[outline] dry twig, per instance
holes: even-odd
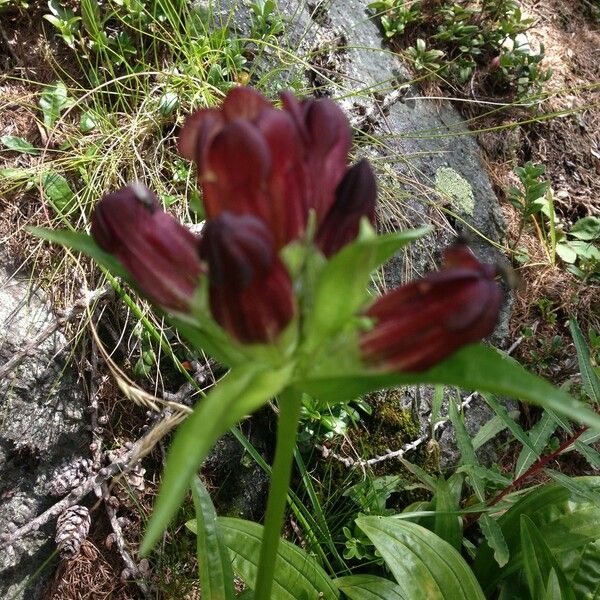
[[[49,521],[57,517],[69,507],[76,504],[96,487],[100,486],[116,475],[124,473],[134,468],[141,458],[150,452],[159,441],[176,427],[186,416],[181,414],[176,414],[165,417],[149,432],[141,438],[126,452],[110,464],[88,478],[80,485],[74,489],[66,496],[43,513],[22,526],[6,533],[0,537],[0,550],[6,549],[14,545],[22,538],[34,531],[38,530]]]

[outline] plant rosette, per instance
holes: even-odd
[[[279,413],[276,448],[255,590],[255,600],[268,600],[284,514],[303,393],[321,404],[355,398],[370,391],[406,384],[443,384],[510,396],[546,407],[597,428],[600,417],[562,391],[529,373],[501,352],[476,342],[491,334],[497,322],[502,299],[495,266],[480,263],[465,245],[447,248],[442,269],[376,298],[368,291],[371,274],[404,246],[428,232],[426,228],[378,235],[374,230],[376,193],[375,175],[366,159],[348,166],[352,132],[344,112],[330,99],[299,100],[289,93],[281,93],[281,109],[249,87],[232,88],[220,108],[201,109],[189,116],[179,135],[179,150],[183,157],[195,162],[207,221],[199,238],[164,211],[154,193],[137,183],[102,197],[91,219],[91,235],[69,231],[32,230],[36,235],[88,254],[114,274],[120,275],[153,302],[189,342],[229,367],[229,372],[197,406],[175,434],[167,459],[160,490],[141,550],[147,554],[161,537],[215,441],[242,418],[277,396]]]

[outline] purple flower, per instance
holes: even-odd
[[[295,305],[291,279],[284,265],[277,254],[272,234],[262,221],[250,215],[239,215],[223,212],[217,217],[208,221],[203,231],[202,258],[208,263],[209,281],[209,297],[211,312],[215,320],[235,338],[242,343],[261,343],[273,341],[294,317]]]
[[[316,239],[317,245],[328,258],[357,237],[361,218],[366,217],[373,225],[375,221],[376,189],[375,177],[367,160],[363,159],[348,170],[336,190],[335,201],[326,216],[318,231]]]
[[[497,270],[494,266],[480,263],[466,246],[454,246],[445,252],[446,268],[403,286],[379,298],[364,313],[375,321],[373,329],[361,335],[360,345],[363,359],[366,363],[379,369],[415,372],[426,370],[450,355],[463,346],[479,340],[491,334],[498,320],[502,296],[500,286],[495,280]]]
[[[351,142],[351,131],[348,120],[341,109],[329,99],[299,101],[289,93],[282,93],[283,109],[277,109],[264,97],[250,88],[236,87],[229,92],[220,109],[202,109],[189,116],[179,136],[179,150],[183,156],[196,162],[207,216],[213,218],[224,212],[253,215],[263,221],[271,231],[277,249],[300,237],[305,230],[310,209],[315,210],[318,225],[323,222],[336,200],[336,190],[347,171],[347,158]]]
[[[161,210],[155,195],[141,184],[135,184],[104,196],[97,205],[92,217],[91,234],[101,248],[118,258],[142,292],[156,304],[165,309],[185,313],[190,311],[191,303],[202,272],[199,256],[199,240],[173,217]]]

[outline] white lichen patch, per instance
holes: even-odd
[[[448,167],[441,167],[436,171],[435,184],[436,191],[444,198],[450,201],[459,210],[469,216],[472,216],[474,211],[474,197],[472,188],[468,181],[453,169]]]

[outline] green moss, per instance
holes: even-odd
[[[421,433],[418,420],[411,410],[403,407],[403,393],[399,390],[388,390],[387,392],[374,395],[367,399],[372,408],[372,414],[364,419],[363,427],[351,434],[353,444],[362,458],[367,460],[401,448],[405,444],[419,437]],[[374,475],[395,475],[404,469],[399,460],[387,460],[373,466]]]
[[[410,409],[406,408],[406,397],[402,390],[389,390],[384,393],[374,394],[366,398],[372,409],[372,414],[363,418],[359,427],[349,430],[350,445],[362,459],[367,460],[401,448],[421,435],[418,419]],[[320,500],[325,504],[334,497],[339,497],[343,490],[364,479],[364,471],[360,469],[352,469],[335,460],[330,459],[319,462],[313,474],[320,483],[316,485]],[[440,452],[436,441],[421,445],[404,458],[417,465],[433,476],[439,476]],[[390,459],[372,465],[369,470],[373,477],[389,475],[399,476],[411,483],[418,483],[416,477],[397,459]],[[431,494],[426,490],[420,487],[394,494],[388,507],[400,510],[411,503],[420,500],[430,500]],[[348,442],[341,442],[339,447],[332,445],[331,450],[343,455],[348,453]],[[354,452],[350,451],[350,455],[354,457]]]
[[[435,184],[435,188],[441,195],[450,200],[457,209],[472,217],[474,210],[474,196],[470,183],[454,170],[448,167],[441,167],[436,171]]]

